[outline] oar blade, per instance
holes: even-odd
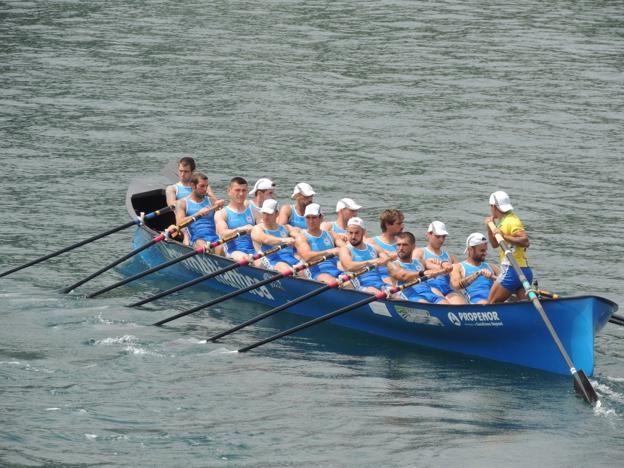
[[[578,370],[574,376],[574,388],[587,402],[593,406],[597,404],[599,400],[598,396],[586,375],[583,370]]]

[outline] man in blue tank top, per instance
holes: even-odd
[[[214,220],[215,212],[210,209],[214,206],[215,210],[221,209],[224,204],[224,200],[218,200],[213,204],[207,195],[208,180],[207,176],[199,172],[194,172],[190,180],[192,190],[190,195],[178,201],[176,208],[176,224],[179,225],[183,223],[193,216],[200,217],[188,226],[188,236],[185,236],[184,241],[185,245],[191,245],[196,248],[205,247],[207,243],[213,242],[219,238],[216,233]],[[220,253],[217,249],[215,253]]]
[[[353,272],[367,266],[384,266],[390,261],[396,259],[396,253],[389,254],[379,247],[375,245],[368,244],[364,241],[366,232],[364,221],[358,217],[354,217],[349,220],[347,224],[347,230],[349,239],[349,243],[341,248],[339,253],[340,263],[345,271]],[[377,268],[368,272],[351,281],[351,283],[354,288],[374,294],[379,292],[388,285],[383,280]]]
[[[358,211],[362,208],[350,198],[343,198],[338,201],[336,206],[337,220],[333,222],[326,221],[322,223],[321,228],[326,231],[333,232],[337,234],[342,235],[345,242],[348,240],[347,231],[347,224],[350,219],[358,216]]]
[[[281,207],[277,222],[282,225],[288,224],[299,229],[306,229],[307,225],[305,219],[305,208],[312,203],[315,192],[309,184],[305,183],[298,183],[295,187],[291,196],[295,203],[291,205],[285,205]]]
[[[494,283],[495,277],[501,272],[497,265],[491,265],[485,262],[487,256],[488,240],[483,234],[476,232],[469,235],[466,241],[466,247],[467,259],[463,262],[454,264],[451,276],[451,286],[457,290],[465,290],[468,300],[472,304],[487,304],[490,291]]]
[[[255,224],[255,219],[251,209],[247,201],[248,185],[246,180],[241,177],[233,177],[228,184],[228,191],[229,203],[224,209],[219,211],[215,216],[215,221],[217,234],[222,238],[236,232],[244,232],[249,234]],[[255,252],[250,236],[244,235],[226,243],[224,249],[226,256],[230,257],[237,261],[249,258],[249,255]]]
[[[381,235],[365,239],[366,242],[383,250],[389,255],[396,253],[396,236],[404,230],[404,215],[400,210],[394,209],[387,209],[382,211],[379,218],[380,220]],[[379,272],[385,282],[389,284],[393,282],[389,275],[387,267],[383,266],[379,268]]]
[[[186,156],[180,159],[178,163],[178,173],[179,181],[175,184],[170,185],[166,187],[166,201],[168,206],[174,205],[176,201],[188,196],[192,192],[191,181],[191,177],[196,168],[195,160],[191,157]],[[206,194],[213,204],[216,203],[217,199],[208,183]]]
[[[290,271],[292,266],[300,262],[295,256],[293,247],[295,240],[290,233],[294,234],[295,228],[288,226],[277,225],[278,208],[278,204],[277,200],[271,199],[266,199],[260,209],[261,217],[261,222],[252,228],[251,236],[254,246],[257,252],[263,252],[279,244],[287,244],[289,246],[269,256],[258,260],[256,265],[284,273]]]
[[[395,284],[401,285],[416,278],[430,277],[440,271],[439,269],[431,270],[426,270],[423,264],[417,259],[412,258],[413,252],[416,246],[415,236],[409,232],[402,232],[396,235],[396,252],[398,257],[396,261],[388,263],[388,270]],[[398,298],[406,299],[411,301],[423,303],[448,304],[449,303],[442,295],[434,293],[428,280],[417,284],[404,290],[400,293]],[[450,272],[453,268],[449,265],[446,265],[446,273]]]
[[[323,216],[320,205],[311,202],[305,209],[304,216],[306,221],[307,229],[295,229],[295,246],[297,253],[305,263],[329,254],[338,254],[340,246],[344,245],[344,241],[339,236],[334,233],[323,231],[321,227]],[[307,273],[311,279],[328,283],[342,273],[337,266],[338,261],[336,256],[308,269]]]
[[[443,249],[443,245],[448,235],[445,224],[438,220],[431,222],[428,228],[427,233],[428,244],[423,248],[418,248],[414,250],[413,258],[424,261],[427,269],[440,269],[444,268],[448,265],[452,265],[458,262],[457,258],[454,255]],[[450,278],[448,274],[444,274],[436,277],[429,282],[434,292],[440,291],[451,304],[466,304],[465,298],[451,287],[450,282]]]
[[[262,222],[261,209],[265,200],[271,199],[275,198],[275,183],[271,180],[267,178],[262,178],[257,180],[253,188],[248,194],[254,198],[248,202],[255,217],[256,223]]]

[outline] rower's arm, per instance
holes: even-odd
[[[388,262],[387,267],[389,274],[392,278],[397,280],[406,282],[419,277],[424,277],[425,273],[421,271],[413,271],[405,269],[393,262]]]
[[[170,185],[166,187],[166,201],[168,206],[174,205],[176,202],[176,194],[175,185]]]
[[[253,241],[258,244],[273,245],[286,244],[291,245],[294,243],[294,239],[291,237],[278,237],[264,232],[264,225],[255,225],[251,231],[251,236]]]
[[[306,262],[308,262],[329,254],[333,253],[334,255],[338,249],[334,248],[320,251],[315,251],[311,249],[307,240],[304,234],[300,233],[295,237],[295,241],[294,245],[298,255]]]
[[[530,244],[528,234],[523,230],[521,231],[517,231],[512,234],[507,234],[501,233],[505,241],[511,244],[518,245],[521,247],[528,248]]]
[[[186,199],[182,199],[175,203],[176,207],[175,209],[176,225],[180,225],[188,218],[186,215]]]
[[[463,267],[459,264],[457,263],[453,265],[453,269],[450,275],[450,284],[453,289],[457,290],[461,289],[460,284],[461,279],[462,281],[463,273]]]
[[[367,266],[376,265],[381,265],[387,262],[388,258],[383,259],[381,258],[377,258],[369,260],[359,261],[353,261],[351,252],[347,246],[342,246],[339,251],[339,260],[345,271],[354,271],[362,268]]]
[[[291,206],[289,205],[285,205],[280,208],[280,209],[277,221],[278,224],[284,225],[288,224],[291,214]]]
[[[216,233],[217,231],[218,236],[222,238],[238,231],[237,229],[230,229],[227,224],[226,219],[226,210],[219,210],[215,215],[214,219],[215,223]]]

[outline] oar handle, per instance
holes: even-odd
[[[215,205],[210,207],[204,214],[200,215],[196,214],[186,219],[179,224],[174,225],[173,228],[168,228],[166,232],[167,232],[169,236],[173,237],[177,236],[180,231],[187,226],[191,224],[199,219],[220,208]]]

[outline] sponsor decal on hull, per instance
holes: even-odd
[[[420,324],[425,325],[440,326],[444,326],[443,322],[436,317],[431,315],[429,311],[422,309],[420,309],[402,306],[395,306],[394,308],[398,315],[406,321],[412,323]]]
[[[447,316],[450,322],[457,327],[463,326],[472,327],[498,327],[504,325],[497,312],[495,311],[488,311],[486,312],[449,312]]]

